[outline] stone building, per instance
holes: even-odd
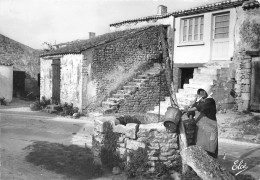
[[[122,113],[137,113],[164,114],[170,103],[169,93],[167,87],[161,55],[162,54],[160,32],[164,30],[167,35],[168,49],[169,56],[174,65],[173,72],[174,86],[180,108],[189,105],[194,99],[195,94],[198,88],[209,90],[217,102],[218,110],[223,110],[235,108],[241,111],[251,109],[259,110],[260,96],[258,91],[250,86],[259,87],[257,70],[259,63],[259,38],[260,11],[258,2],[253,0],[229,0],[177,12],[167,13],[167,7],[159,5],[157,15],[119,22],[110,25],[111,32],[91,39],[75,41],[58,45],[57,49],[41,54],[41,96],[48,98],[53,98],[63,103],[72,103],[82,110],[94,108],[100,106],[111,111]],[[239,69],[240,63],[249,63]],[[251,77],[251,71],[255,73]],[[241,79],[246,76],[247,80]]]
[[[117,31],[150,25],[161,24],[168,25],[168,33],[169,53],[172,61],[174,61],[174,81],[177,94],[178,104],[182,107],[189,105],[194,98],[195,91],[199,88],[204,88],[212,91],[212,95],[217,101],[219,110],[235,108],[241,111],[250,109],[255,110],[259,110],[260,99],[259,84],[259,74],[256,73],[259,66],[259,39],[260,13],[259,2],[255,0],[229,0],[180,11],[168,13],[165,6],[159,6],[157,15],[134,19],[111,24],[110,27],[111,31]],[[168,100],[160,103],[160,111],[163,115],[170,104]],[[158,105],[152,113],[158,113],[159,108]]]
[[[0,88],[3,93],[8,95],[8,101],[11,101],[13,96],[16,97],[25,97],[30,94],[31,97],[39,96],[39,75],[40,71],[39,62],[39,51],[33,49],[27,46],[13,40],[5,36],[0,35],[0,56],[1,68],[4,68],[3,65],[9,65],[4,67],[6,70],[1,69],[0,73],[2,77],[7,77],[8,73],[8,79],[1,79],[0,84],[1,82]],[[12,64],[14,66],[8,66]]]
[[[59,48],[46,52],[41,55],[41,86],[40,94],[48,99],[52,98],[62,103],[72,103],[82,111],[86,109],[90,110],[101,105],[105,108],[123,112],[146,111],[159,103],[159,96],[164,97],[169,95],[166,87],[164,73],[160,71],[159,58],[160,51],[159,46],[159,33],[162,26],[150,26],[146,27],[128,30],[109,33],[88,39],[61,44]],[[161,89],[158,88],[159,83],[161,83]],[[128,103],[124,103],[126,99]]]

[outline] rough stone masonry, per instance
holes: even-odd
[[[164,164],[169,168],[173,168],[179,164],[181,159],[178,142],[178,134],[174,133],[168,133],[162,122],[158,123],[142,124],[131,123],[124,125],[120,124],[116,124],[117,119],[113,116],[109,116],[105,117],[97,117],[94,121],[94,133],[93,137],[92,146],[93,151],[96,161],[101,162],[100,158],[101,148],[103,144],[104,140],[104,123],[109,122],[113,128],[113,133],[118,133],[120,137],[117,142],[117,150],[121,157],[132,151],[137,150],[139,147],[144,148],[147,146],[148,156],[150,168],[149,171],[154,173],[155,169],[155,165],[158,161]]]

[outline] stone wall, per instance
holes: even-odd
[[[237,19],[235,29],[235,52],[237,53],[243,51],[251,51],[260,50],[260,8],[256,8],[247,10],[243,10],[243,8],[242,7],[238,7],[236,8],[237,14]]]
[[[235,87],[236,97],[236,107],[238,111],[245,111],[249,110],[250,101],[251,75],[251,63],[252,59],[250,56],[246,55],[246,51],[254,51],[260,49],[259,36],[260,38],[260,8],[258,8],[247,10],[242,9],[242,7],[238,7],[236,8],[239,19],[237,19],[235,31],[235,41],[236,47],[233,60],[236,73],[235,77],[236,83]]]
[[[235,89],[235,82],[236,84],[235,75],[235,70],[234,72],[235,64],[233,63],[232,62],[229,66],[229,68],[222,68],[218,70],[217,80],[215,81],[214,79],[214,84],[212,88],[213,96],[213,97],[216,102],[217,109],[218,111],[222,111],[224,112],[229,109],[233,109],[235,110],[237,106],[236,107],[235,96],[236,96],[234,91]]]
[[[13,64],[13,70],[16,71],[21,71],[25,72],[26,75],[25,80],[25,91],[29,92],[33,92],[33,96],[38,96],[40,92],[40,88],[38,85],[38,75],[40,72],[40,60],[39,56],[40,52],[37,50],[31,48],[18,42],[11,39],[0,34],[0,55],[2,59],[2,61],[6,62],[12,62]]]
[[[237,53],[234,58],[235,60],[236,74],[236,78],[235,78],[237,82],[235,86],[236,97],[237,109],[239,111],[244,111],[248,110],[250,101],[250,97],[251,77],[251,71],[252,73],[251,66],[251,60],[252,60],[251,56],[246,55],[245,51],[240,53]]]
[[[167,87],[165,73],[163,72],[159,74],[154,76],[150,76],[148,81],[144,82],[138,90],[133,94],[128,97],[125,98],[125,99],[120,105],[119,109],[119,113],[130,113],[135,112],[140,113],[144,113],[150,110],[153,110],[155,106],[159,104],[159,100],[164,101],[166,96],[169,96],[169,92]],[[160,95],[160,100],[159,98]]]
[[[92,74],[92,79],[97,85],[96,91],[96,96],[102,99],[107,96],[113,91],[114,91],[121,85],[128,81],[128,79],[134,75],[139,67],[151,61],[158,56],[159,52],[159,31],[160,27],[151,27],[135,34],[131,34],[126,37],[119,39],[115,41],[95,48],[93,53]]]
[[[125,125],[119,124],[116,125],[117,119],[111,115],[107,117],[99,117],[94,120],[94,134],[92,140],[92,146],[94,155],[97,162],[100,162],[100,158],[101,148],[103,144],[105,131],[104,126],[105,123],[109,123],[113,128],[113,132],[118,134],[119,136],[117,143],[118,146],[117,149],[121,157],[127,156],[127,153],[132,152],[140,147],[141,148],[147,147],[148,154],[148,158],[150,167],[149,171],[154,172],[155,170],[155,165],[158,161],[164,164],[169,168],[175,169],[180,163],[181,159],[180,155],[178,141],[178,134],[174,133],[170,133],[166,132],[166,129],[162,123],[140,124],[130,123]],[[127,160],[131,161],[128,156]]]

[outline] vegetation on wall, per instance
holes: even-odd
[[[132,151],[128,153],[129,159],[129,160],[126,167],[126,175],[129,177],[136,177],[140,178],[146,175],[147,175],[147,171],[149,168],[150,167],[148,163],[148,160],[147,145],[146,148],[141,148],[139,147],[136,151]]]
[[[246,43],[251,48],[255,49],[259,49],[260,47],[260,24],[259,24],[255,21],[250,22],[250,20],[246,20],[248,21],[244,21],[240,29],[240,33],[242,42]]]
[[[119,166],[123,166],[121,165],[123,161],[120,157],[118,152],[116,150],[117,146],[117,142],[119,138],[119,134],[113,132],[113,128],[111,124],[109,122],[105,122],[103,125],[104,131],[105,132],[104,137],[104,143],[102,147],[101,148],[101,152],[100,156],[102,164],[104,167],[110,170],[114,167]]]
[[[137,75],[139,70],[143,70],[139,67],[145,68],[154,57],[154,56],[158,55],[158,27],[154,27],[152,28],[148,28],[147,30],[139,32],[138,34],[130,34],[124,38],[120,39],[115,42],[99,47],[95,48],[94,52],[93,61],[93,79],[97,84],[97,94],[100,99],[104,99],[123,86],[130,79]]]

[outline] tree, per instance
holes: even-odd
[[[171,62],[169,55],[167,37],[167,32],[165,26],[161,26],[160,33],[160,37],[162,49],[163,61],[165,64],[165,69],[167,85],[170,94],[171,106],[179,108],[176,96],[176,92],[174,90],[173,72],[173,66],[171,66]],[[174,60],[172,63],[173,64],[174,64]]]

